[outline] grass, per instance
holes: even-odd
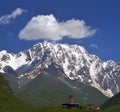
[[[4,77],[0,75],[0,112],[34,112],[35,109],[30,105],[22,101],[17,98],[16,97],[13,93],[10,87],[9,86],[8,82],[3,78]]]
[[[38,109],[38,111],[36,112],[120,112],[120,105],[114,105],[116,106],[112,106],[106,109],[98,110],[93,110],[95,109],[91,110],[84,109],[76,108],[69,108],[55,107],[45,107]]]
[[[103,103],[104,104],[100,107],[105,108],[106,108],[116,105],[120,105],[120,93],[119,93],[114,96],[110,98],[110,99]]]
[[[46,108],[41,108],[37,111],[42,112],[95,112],[95,110],[82,110],[78,108],[66,108],[56,107],[52,108],[48,107]]]

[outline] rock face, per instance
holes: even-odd
[[[75,88],[79,88],[81,83],[90,86],[97,88],[99,90],[105,95],[109,97],[113,96],[115,94],[120,91],[120,65],[111,60],[105,62],[103,61],[98,57],[87,52],[84,47],[76,45],[72,45],[55,43],[51,43],[44,41],[46,42],[36,44],[31,48],[27,50],[17,53],[19,54],[8,53],[8,52],[4,50],[0,52],[0,72],[3,73],[7,73],[8,75],[12,75],[17,80],[18,86],[19,87],[21,87],[25,85],[30,81],[38,76],[43,71],[53,75],[50,77],[56,77],[58,78],[65,83],[69,85],[69,81],[74,81],[77,83],[72,86]],[[68,80],[63,80],[65,79],[70,79]]]

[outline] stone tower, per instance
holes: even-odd
[[[70,95],[69,98],[69,104],[73,104],[74,103],[74,99],[73,95]]]

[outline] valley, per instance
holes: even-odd
[[[113,101],[111,102],[114,102],[114,107],[111,103],[111,106],[107,107],[107,110],[105,106],[104,109],[100,110],[89,110],[77,108],[62,108],[60,105],[56,107],[51,106],[50,108],[50,106],[48,107],[49,106],[38,108],[33,108],[31,105],[24,102],[18,99],[13,93],[10,87],[8,82],[4,79],[6,78],[2,78],[4,77],[2,76],[6,74],[0,74],[0,112],[22,112],[20,111],[25,112],[44,112],[42,111],[47,112],[119,112],[120,108],[120,103],[119,104],[117,100],[117,103],[116,100],[113,100],[113,99],[119,99],[117,98],[119,95],[119,94],[115,96],[115,98],[113,97],[112,99]],[[51,102],[53,101],[52,99]],[[120,102],[120,99],[119,101]]]

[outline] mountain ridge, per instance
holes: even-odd
[[[27,50],[14,54],[9,53],[5,50],[0,52],[0,72],[14,75],[17,78],[18,82],[18,86],[21,87],[23,86],[36,77],[42,72],[40,71],[44,71],[51,74],[57,75],[61,74],[62,76],[67,78],[71,80],[75,80],[78,84],[82,83],[96,88],[100,91],[105,95],[109,97],[113,96],[115,94],[120,91],[119,72],[120,74],[120,65],[111,60],[109,60],[105,62],[101,60],[98,56],[90,54],[86,51],[84,47],[76,45],[61,44],[57,43],[52,43],[45,41],[42,43],[38,43],[34,45],[33,46],[33,47]]]

